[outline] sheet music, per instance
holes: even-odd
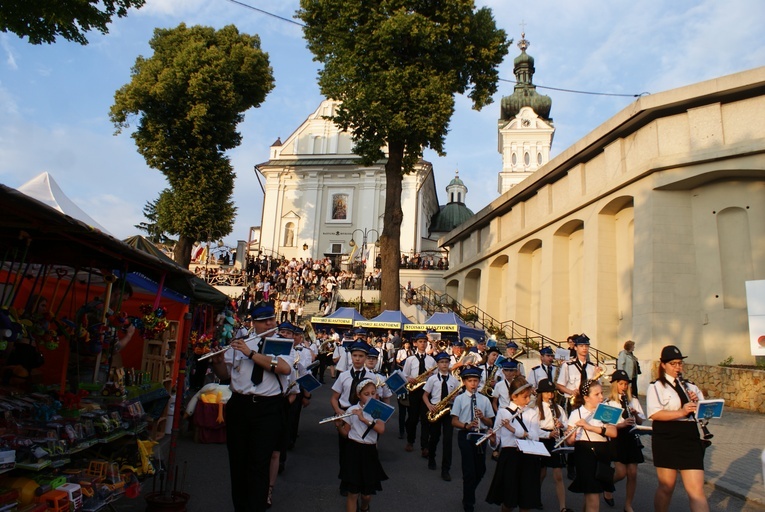
[[[522,439],[518,439],[517,442],[519,450],[527,454],[543,456],[549,457],[550,453],[549,452],[542,442],[530,440]]]

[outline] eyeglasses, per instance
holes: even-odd
[[[673,367],[679,367],[684,365],[683,361],[673,361],[665,363],[666,364]]]

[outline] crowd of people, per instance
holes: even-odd
[[[445,255],[437,254],[426,254],[414,253],[410,254],[402,253],[400,259],[399,267],[407,269],[432,270],[448,270],[448,260]]]
[[[418,333],[409,340],[397,331],[372,333],[359,328],[344,333],[332,327],[316,329],[316,340],[305,339],[302,329],[287,321],[279,325],[278,334],[293,340],[292,350],[277,357],[261,355],[256,344],[238,340],[231,344],[235,350],[214,357],[214,371],[221,378],[230,380],[233,393],[226,419],[234,501],[236,510],[264,510],[272,504],[272,491],[279,469],[283,468],[285,451],[296,440],[300,408],[311,400],[311,393],[296,383],[299,375],[310,373],[320,382],[332,381],[331,408],[338,438],[339,489],[348,512],[366,511],[388,477],[378,458],[376,444],[380,436],[397,428],[405,452],[414,452],[416,444],[429,470],[440,470],[441,479],[451,482],[453,461],[461,466],[463,510],[473,511],[477,501],[476,488],[486,474],[489,454],[496,462],[485,501],[507,509],[541,509],[541,482],[552,472],[559,509],[568,512],[566,492],[584,494],[586,511],[598,510],[601,498],[613,507],[615,484],[625,478],[624,510],[631,512],[638,485],[637,465],[644,462],[642,443],[633,428],[653,419],[654,463],[660,483],[654,500],[655,510],[668,510],[678,472],[695,511],[708,510],[703,491],[703,446],[693,414],[702,392],[681,378],[683,356],[675,346],[665,347],[661,354],[659,379],[648,388],[646,413],[632,390],[634,376],[622,367],[609,375],[611,393],[603,394],[604,369],[589,357],[590,339],[585,335],[571,335],[569,358],[554,365],[554,351],[548,346],[539,351],[540,363],[525,371],[517,359],[517,348],[511,341],[503,352],[482,339],[442,340],[437,333]],[[253,333],[267,334],[276,329],[277,311],[266,302],[252,308]],[[366,406],[372,399],[398,408],[398,423],[379,421]],[[407,385],[391,390],[384,382],[395,371]],[[600,414],[601,403],[621,412],[610,419]],[[562,470],[567,467],[570,484],[565,486]],[[454,461],[454,437],[460,461]],[[634,351],[634,341],[624,350]],[[279,414],[279,402],[287,414]]]

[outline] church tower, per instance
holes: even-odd
[[[498,179],[498,193],[502,194],[529,176],[550,159],[550,149],[554,132],[554,128],[550,114],[552,99],[548,96],[538,94],[532,80],[535,69],[534,59],[525,52],[530,45],[522,32],[518,46],[522,52],[514,61],[514,71],[516,82],[513,94],[502,98],[501,105],[501,116],[498,122],[498,151],[502,154],[503,166]]]

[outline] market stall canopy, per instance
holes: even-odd
[[[371,329],[391,329],[400,330],[404,324],[413,324],[401,311],[385,310],[375,317],[369,320],[362,320],[356,321],[354,325]]]
[[[3,263],[7,265],[10,261],[38,264],[63,265],[81,269],[102,269],[110,271],[125,269],[129,272],[138,272],[158,282],[165,273],[167,286],[183,294],[191,290],[190,280],[195,277],[193,273],[177,265],[131,247],[125,243],[73,217],[7,186],[0,184],[0,202],[3,206],[3,213],[0,220],[0,254],[4,255]],[[187,284],[185,289],[180,289],[184,280]]]
[[[227,296],[197,276],[193,276],[190,279],[184,278],[179,281],[177,278],[170,278],[165,284],[172,288],[178,287],[196,303],[209,304],[218,307],[223,307],[229,300]],[[159,259],[174,265],[178,265],[155,245],[144,237],[140,235],[136,235],[123,240],[126,244],[138,250],[152,255]],[[154,288],[158,287],[158,283],[154,282]],[[132,281],[129,276],[128,280]]]
[[[323,317],[315,316],[311,318],[311,323],[315,325],[320,324],[339,325],[341,326],[352,327],[356,321],[362,321],[367,319],[355,309],[350,307],[340,307],[333,314]]]
[[[67,196],[53,178],[48,172],[44,172],[20,186],[17,190],[28,196],[41,202],[62,213],[80,221],[106,234],[111,234],[107,230],[81,209]]]
[[[423,324],[408,324],[403,326],[403,331],[423,331],[432,330],[436,332],[447,333],[457,333],[460,339],[465,337],[469,337],[478,340],[487,338],[484,330],[468,326],[462,319],[453,312],[436,312]]]

